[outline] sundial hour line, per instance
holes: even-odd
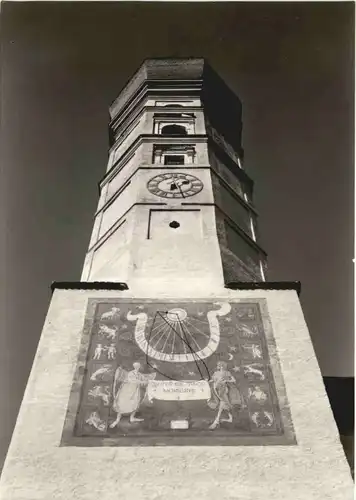
[[[208,322],[205,320],[201,320],[200,318],[194,317],[194,320],[206,325],[208,325]]]
[[[198,354],[191,349],[193,359],[196,365],[202,380],[204,379],[204,378],[199,365],[197,361],[199,360],[200,361],[203,363],[208,375],[208,378],[210,378],[210,376],[208,368],[204,361],[200,358]],[[197,346],[199,350],[200,348],[200,347],[192,336],[189,331],[187,332],[191,337],[192,339],[195,343]],[[184,325],[182,323],[181,325],[182,331],[185,333]],[[189,348],[191,348],[190,344],[188,343]]]
[[[155,320],[155,318],[153,323],[155,323],[157,321],[157,325],[153,327],[152,325],[150,332],[151,330],[151,333],[157,329],[167,324],[167,322],[165,321],[160,322],[158,321],[160,320]]]
[[[176,335],[174,331],[173,330],[173,338],[171,352],[171,356],[174,352],[174,350]]]
[[[187,352],[186,344],[183,341],[183,348],[185,355]],[[181,322],[180,324],[180,321],[178,325],[181,331],[181,334],[184,335],[184,331],[183,333]]]
[[[183,323],[181,321],[177,313],[177,324],[181,331],[185,339],[181,336],[177,330],[163,316],[161,312],[155,314],[154,322],[157,315],[161,317],[167,325],[154,335],[162,334],[158,340],[155,344],[153,348],[149,347],[146,354],[147,356],[147,363],[151,366],[148,359],[148,356],[152,356],[152,352],[149,352],[153,349],[158,345],[162,338],[167,332],[167,326],[169,331],[166,339],[162,349],[164,349],[169,338],[172,332],[174,335],[173,343],[172,347],[174,348],[174,344],[176,335],[183,341],[184,350],[186,350],[186,345],[188,346],[191,352],[190,354],[193,358],[193,360],[196,364],[198,370],[202,380],[206,380],[202,373],[199,365],[197,362],[198,360],[203,363],[207,372],[208,378],[210,378],[209,371],[205,363],[199,356],[196,352],[194,352],[187,338]],[[162,352],[156,352],[155,357],[161,361],[165,361],[171,356]],[[200,347],[189,332],[187,332],[188,334],[193,340],[200,350]],[[171,377],[163,373],[162,374],[159,370],[155,370],[160,373],[167,378],[171,379]],[[174,315],[173,310],[170,316]],[[169,314],[165,312],[167,315]]]
[[[150,341],[153,342],[151,341],[163,332],[161,331],[168,331],[168,327],[169,328],[167,325],[160,325],[160,329],[152,336],[150,336]]]
[[[164,336],[169,332],[169,329],[165,328],[160,332],[161,334],[161,335],[158,340],[153,347],[155,350],[155,348],[159,343]]]
[[[170,337],[172,333],[172,330],[169,330],[168,335],[167,333],[166,339],[162,347],[162,351],[163,351],[166,345],[168,340]]]
[[[202,331],[193,324],[192,323],[187,321],[188,325],[194,328],[201,334],[207,338],[210,338],[210,336],[206,334],[206,333]]]
[[[201,361],[202,361],[197,353],[194,352],[188,340],[186,339],[185,339],[179,335],[179,333],[175,330],[173,326],[169,324],[169,323],[162,315],[162,313],[158,311],[158,313],[157,313],[164,321],[168,323],[169,325],[181,339],[184,343],[186,343],[189,349],[190,350],[194,360],[198,359]],[[185,337],[186,337],[185,331],[180,321],[179,320],[179,324],[180,324]],[[200,348],[200,347],[197,343],[199,350]],[[200,369],[198,366],[199,371],[200,373]]]
[[[198,349],[202,349],[201,348],[200,346],[194,338],[192,334],[188,331],[187,334],[188,332],[188,334],[191,338],[198,348]]]
[[[186,334],[183,323],[180,320],[179,322],[179,327],[182,335],[182,337],[183,335],[186,341],[187,342],[183,342],[184,351],[186,354],[187,350],[186,347],[188,346],[191,351],[190,346],[190,345],[188,340]]]

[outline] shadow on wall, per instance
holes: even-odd
[[[344,449],[345,454],[351,470],[351,473],[354,480],[354,435],[340,435],[340,439]]]
[[[354,377],[323,377],[325,387],[339,432],[342,445],[351,470],[352,476],[354,479]]]

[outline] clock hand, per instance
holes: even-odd
[[[180,185],[178,183],[178,187],[180,191],[183,198],[185,198],[185,197]]]
[[[172,191],[178,189],[181,193],[182,197],[185,198],[184,194],[181,188],[179,181],[177,182],[173,182],[170,186],[170,190]],[[183,181],[182,184],[186,184],[188,183],[187,181]],[[174,177],[173,178],[174,180]]]
[[[179,179],[177,183],[179,189],[181,193],[183,198],[185,198],[185,197],[181,188],[182,185],[186,185],[190,183],[189,182],[188,180],[179,181]]]
[[[172,174],[172,177],[173,183],[171,183],[170,188],[171,191],[178,189],[178,184],[176,182],[176,175],[174,174]]]
[[[181,185],[186,185],[190,183],[190,181],[189,180],[185,180],[180,183],[182,184],[178,184],[178,186],[183,198],[185,198],[185,197],[181,188]]]

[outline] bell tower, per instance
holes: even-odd
[[[92,234],[82,276],[82,281],[123,281],[142,285],[149,280],[166,280],[175,284],[200,281],[203,286],[215,286],[234,281],[265,281],[265,253],[257,242],[257,214],[253,204],[253,182],[243,169],[243,150],[241,144],[241,102],[203,59],[173,60],[146,60],[110,107],[110,133],[111,145],[106,173],[99,183],[100,197]]]
[[[0,500],[109,500],[156,499],[162,500],[258,499],[271,500],[349,500],[353,484],[298,297],[300,282],[266,282],[266,254],[258,243],[257,214],[253,204],[253,182],[243,168],[241,102],[202,58],[146,59],[110,107],[110,147],[107,171],[99,183],[99,201],[80,282],[53,282],[52,298],[0,481]]]

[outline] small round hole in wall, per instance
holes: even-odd
[[[176,228],[180,227],[180,225],[177,221],[173,221],[169,223],[169,226],[172,228]]]

